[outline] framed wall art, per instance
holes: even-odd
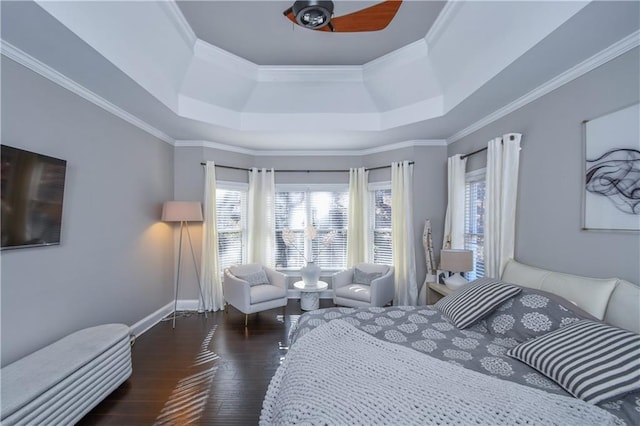
[[[640,231],[640,104],[636,104],[597,118],[583,122],[584,147],[583,230]]]

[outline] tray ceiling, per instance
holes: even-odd
[[[179,145],[208,144],[247,152],[289,150],[368,150],[415,141],[452,140],[483,122],[538,96],[639,45],[640,6],[639,2],[458,2],[405,1],[387,29],[374,33],[348,34],[317,32],[294,26],[281,14],[291,3],[280,1],[194,1],[44,2],[2,2],[2,54],[6,57],[28,67],[169,142]],[[336,1],[336,15],[367,6],[374,2]]]

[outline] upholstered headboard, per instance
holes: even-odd
[[[507,264],[502,276],[503,281],[523,286],[551,292],[571,301],[589,313],[609,324],[640,333],[640,287],[626,281],[615,278],[605,279],[597,279],[550,271],[523,264],[511,259]]]

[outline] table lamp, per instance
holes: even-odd
[[[444,279],[445,285],[452,290],[456,290],[469,282],[459,273],[473,270],[473,253],[471,250],[455,249],[443,249],[440,253],[440,270],[452,272],[454,274]]]

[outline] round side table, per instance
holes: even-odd
[[[323,281],[318,281],[315,286],[306,286],[304,281],[298,281],[294,283],[294,288],[300,291],[301,309],[306,311],[318,309],[319,307],[319,293],[328,289],[328,283]]]

